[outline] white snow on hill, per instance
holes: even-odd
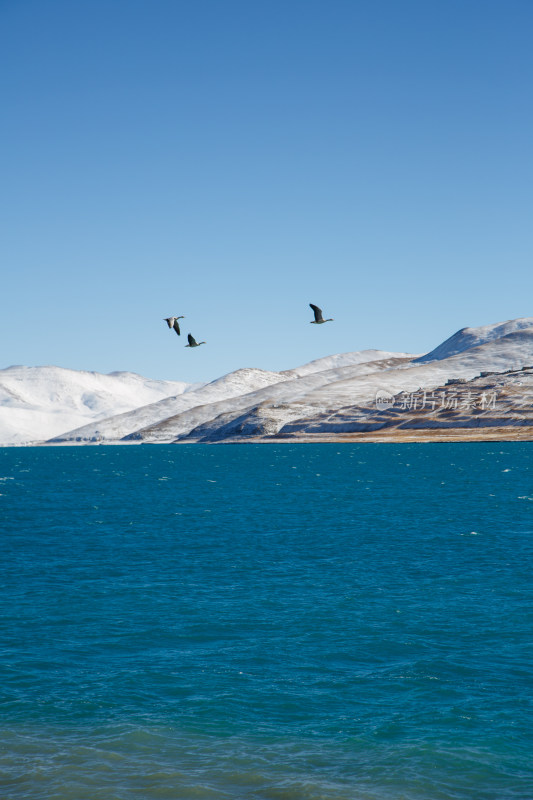
[[[464,328],[458,331],[429,353],[416,359],[420,363],[426,363],[433,360],[441,360],[460,353],[472,348],[501,338],[516,331],[523,330],[533,327],[533,317],[524,318],[473,328]]]
[[[353,377],[361,377],[401,362],[403,357],[387,359],[345,367],[323,370],[290,380],[280,381],[273,385],[231,399],[193,407],[187,412],[173,416],[160,423],[145,428],[133,434],[133,438],[151,442],[167,442],[188,435],[200,425],[208,432],[226,425],[228,421],[247,412],[253,412],[259,406],[268,408],[269,432],[275,432],[289,418],[294,418],[296,407],[300,410],[305,406],[307,395],[314,390],[346,378],[347,374]],[[246,425],[246,416],[242,420]]]
[[[178,398],[172,398],[96,424],[92,424],[59,437],[63,441],[115,441],[128,437],[135,441],[166,442],[187,434],[195,427],[221,414],[246,410],[263,401],[294,402],[300,394],[314,387],[328,383],[347,369],[360,373],[374,370],[376,362],[367,362],[361,353],[344,354],[344,360],[356,362],[350,367],[327,369],[330,364],[335,364],[337,356],[320,359],[293,372],[297,373],[301,369],[306,373],[301,379],[287,371],[279,373],[247,368],[235,371]],[[378,351],[367,351],[379,356],[391,354]],[[317,368],[316,372],[311,371],[313,364]]]
[[[296,377],[303,377],[310,374],[327,370],[339,367],[349,366],[401,356],[413,358],[411,354],[382,351],[371,349],[362,351],[350,352],[333,355],[314,360],[294,369],[286,370],[281,373],[291,378]]]
[[[116,372],[106,375],[93,372],[78,371],[52,366],[33,367],[13,366],[0,371],[0,444],[19,444],[48,439],[67,430],[85,423],[135,408],[171,395],[178,395],[194,387],[187,383],[146,379],[136,374],[127,372]]]
[[[197,386],[159,381],[151,381],[124,372],[106,376],[52,368],[12,368],[0,372],[0,441],[7,442],[52,439],[57,442],[132,442],[217,441],[242,436],[262,436],[276,434],[289,422],[335,412],[339,409],[372,402],[378,391],[387,391],[394,395],[442,386],[450,379],[471,379],[486,371],[503,372],[533,364],[533,318],[523,318],[493,325],[462,329],[425,356],[370,350],[332,355],[280,373],[250,368],[240,369],[207,384]],[[45,370],[39,381],[33,370]],[[72,385],[72,375],[78,375],[76,386]],[[107,384],[114,382],[114,392]]]
[[[268,397],[263,393],[248,396],[246,409],[239,403],[232,409],[218,405],[217,409],[202,409],[202,419],[197,427],[190,426],[190,420],[182,417],[167,421],[164,426],[140,432],[146,441],[171,441],[188,434],[189,440],[202,441],[214,441],[246,435],[264,436],[275,435],[288,423],[298,419],[307,420],[322,414],[335,412],[339,409],[373,402],[378,392],[386,391],[394,396],[442,386],[450,379],[471,379],[486,371],[503,372],[510,369],[520,369],[533,364],[533,327],[527,330],[520,330],[451,357],[422,364],[413,359],[386,359],[354,367],[346,367],[299,379],[294,386],[288,383],[273,389]],[[320,376],[326,380],[316,380]],[[169,438],[157,438],[162,435]]]
[[[185,412],[194,407],[200,408],[209,407],[225,399],[231,403],[234,398],[247,395],[251,392],[288,379],[281,373],[264,371],[259,369],[243,368],[217,379],[194,390],[175,397],[171,397],[149,405],[140,407],[130,412],[116,416],[69,431],[65,436],[59,437],[64,441],[73,441],[92,442],[112,440],[116,441],[145,428],[163,423],[168,419]]]

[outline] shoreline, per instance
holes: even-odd
[[[466,442],[533,441],[533,426],[502,426],[490,428],[474,428],[409,429],[392,431],[353,432],[339,433],[332,435],[317,433],[291,439],[287,437],[270,437],[261,441],[278,443],[287,442],[297,443],[302,442],[310,443],[315,442],[349,443],[360,442],[374,443],[387,442],[393,443],[440,442]]]
[[[441,442],[445,443],[462,442],[498,442],[533,441],[533,426],[500,426],[483,428],[457,428],[388,430],[367,432],[356,431],[332,434],[319,433],[296,436],[243,437],[210,442],[186,441],[171,442],[123,441],[93,441],[37,442],[0,444],[0,448],[25,447],[68,447],[156,445],[183,445],[206,444],[220,445],[227,444],[293,444],[332,443],[336,444],[349,443],[432,443]]]

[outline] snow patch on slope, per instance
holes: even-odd
[[[415,360],[420,363],[426,363],[433,360],[441,360],[460,353],[472,348],[501,338],[511,333],[533,327],[533,317],[517,319],[474,328],[464,328],[458,331],[429,353]]]
[[[413,354],[384,351],[372,349],[350,352],[332,355],[317,359],[300,366],[293,369],[283,371],[281,374],[291,377],[301,377],[318,372],[346,366],[351,366],[371,362],[379,361],[390,358],[414,358]]]

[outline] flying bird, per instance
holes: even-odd
[[[314,313],[315,319],[309,324],[322,324],[329,321],[335,321],[331,318],[324,320],[322,314],[322,310],[317,306],[311,303],[309,304],[312,309]]]
[[[188,336],[188,345],[185,345],[185,347],[196,347],[206,343],[205,341],[197,343],[193,336],[189,333]]]
[[[173,328],[178,335],[182,334],[181,333],[180,328],[178,320],[186,317],[182,316],[172,316],[168,318],[164,318],[169,328]]]

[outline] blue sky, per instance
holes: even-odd
[[[0,78],[2,86],[1,213],[0,255],[2,267],[0,366],[49,364],[105,372],[127,369],[150,377],[193,381],[210,379],[245,365],[280,371],[328,354],[370,348],[424,352],[458,329],[533,314],[533,156],[533,4],[528,0],[335,0],[181,1],[97,0],[0,0]],[[170,314],[185,314],[183,329],[208,344],[192,351],[162,321]],[[312,327],[309,301],[320,305],[336,322]]]

